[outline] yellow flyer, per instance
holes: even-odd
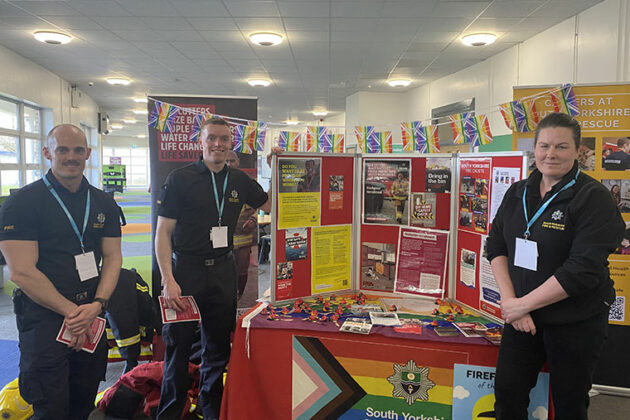
[[[615,284],[614,285],[616,293],[616,301],[611,307],[609,314],[609,324],[630,326],[630,319],[624,315],[628,312],[628,297],[630,293],[630,262],[626,261],[610,260],[610,264],[609,268],[611,277]]]
[[[311,245],[312,254],[311,257],[312,271],[311,282],[311,295],[349,289],[351,284],[351,265],[352,261],[351,238],[351,225],[341,225],[339,226],[331,226],[312,228]]]
[[[280,158],[278,166],[278,229],[319,226],[321,215],[321,176],[320,172],[321,158]]]

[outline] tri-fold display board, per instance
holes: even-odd
[[[430,298],[452,297],[473,308],[497,316],[498,291],[488,267],[482,260],[482,243],[490,228],[490,223],[507,188],[526,174],[526,159],[521,152],[461,155],[441,154],[395,154],[373,155],[286,153],[274,158],[271,276],[271,290],[273,302],[321,294],[363,292],[384,295],[400,295]]]

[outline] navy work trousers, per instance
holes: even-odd
[[[593,317],[576,323],[555,325],[536,325],[536,335],[517,331],[509,324],[505,324],[499,355],[495,380],[495,411],[497,420],[526,420],[530,389],[536,384],[538,374],[546,361],[549,367],[551,391],[556,420],[586,420],[589,403],[588,392],[592,385],[592,377],[607,334],[608,312],[603,312]]]
[[[187,257],[179,255],[175,263],[174,277],[180,286],[182,296],[192,295],[198,304],[201,317],[202,360],[200,370],[200,392],[199,405],[202,409],[204,419],[218,419],[223,388],[222,377],[230,355],[230,334],[234,327],[236,316],[236,304],[237,278],[235,265],[232,257],[210,266],[204,265],[204,260],[197,257]],[[186,403],[186,394],[192,381],[188,374],[188,365],[197,323],[190,322],[164,324],[162,332],[165,348],[165,360],[160,402],[158,412],[158,419],[170,420],[179,418]]]

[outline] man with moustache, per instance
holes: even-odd
[[[13,299],[19,336],[20,356],[19,388],[22,397],[34,407],[34,419],[86,419],[93,410],[99,382],[105,379],[107,356],[106,340],[103,336],[93,353],[80,351],[87,337],[88,330],[96,317],[104,311],[117,282],[122,262],[119,214],[119,209],[111,197],[89,184],[82,174],[91,151],[82,131],[74,125],[63,124],[55,127],[49,133],[43,154],[51,163],[51,168],[43,178],[24,187],[8,198],[0,209],[0,248],[7,261],[12,280],[19,287],[14,292]],[[57,335],[64,323],[72,337],[69,345],[56,341]],[[102,258],[102,265],[99,273],[98,266]]]
[[[201,316],[202,354],[199,406],[205,419],[218,419],[223,388],[222,376],[230,354],[230,335],[235,323],[237,287],[237,276],[233,253],[233,234],[243,204],[269,211],[271,203],[261,186],[241,170],[229,167],[226,163],[228,153],[232,147],[232,136],[228,123],[220,118],[214,117],[201,124],[199,138],[203,154],[197,162],[175,170],[169,175],[159,194],[157,227],[155,241],[156,255],[162,278],[163,294],[167,307],[177,311],[185,310],[181,296],[193,295],[199,307]],[[186,402],[186,393],[189,386],[188,363],[196,326],[194,322],[164,324],[163,337],[166,346],[164,370],[158,419],[179,419]]]

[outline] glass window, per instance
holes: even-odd
[[[29,184],[41,178],[42,178],[42,174],[41,170],[37,169],[39,170],[26,170],[26,184]]]
[[[131,156],[136,157],[144,157],[146,158],[147,153],[147,149],[145,148],[132,148],[131,151]]]
[[[4,128],[14,130],[18,130],[18,104],[4,100],[0,99],[0,128]]]
[[[133,174],[129,183],[130,185],[139,186],[143,186],[147,185],[147,178],[145,173],[141,173],[143,174]]]
[[[25,163],[30,164],[40,164],[41,160],[41,140],[37,139],[31,139],[27,138],[25,141]]]
[[[40,116],[40,112],[38,109],[26,106],[24,106],[24,131],[32,133],[41,133]]]
[[[12,136],[0,135],[0,163],[18,163],[19,136]]]
[[[5,196],[10,194],[10,189],[18,189],[21,187],[20,182],[19,170],[0,170],[1,188],[1,195]]]

